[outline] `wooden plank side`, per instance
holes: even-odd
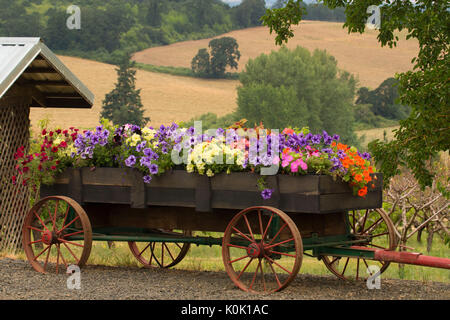
[[[82,197],[83,197],[83,202],[94,203],[100,203],[123,204],[131,204],[130,191],[131,187],[121,186],[92,185],[84,185]]]
[[[280,194],[318,194],[319,176],[317,175],[301,175],[297,176],[287,175],[279,175],[278,178],[279,180]]]
[[[320,196],[320,206],[318,212],[322,213],[326,213],[336,211],[358,209],[373,209],[382,207],[382,203],[381,190],[380,191],[368,192],[365,198],[354,195],[350,193],[344,194],[345,193],[337,194],[325,194]]]
[[[128,187],[132,187],[134,180],[134,174],[135,170],[128,168],[98,168],[94,169],[88,168],[83,168],[81,169],[83,185],[111,186]]]
[[[169,206],[190,207],[195,207],[195,189],[173,188],[166,188],[154,187],[150,185],[146,185],[146,204],[149,206],[155,205],[160,206]]]
[[[341,180],[343,179],[338,178],[335,180],[333,180],[333,177],[325,175],[321,175],[319,181],[319,190],[320,194],[324,194],[347,193],[352,193],[353,189],[345,182]],[[370,184],[374,184],[376,188],[370,189],[376,191],[381,190],[383,186],[382,183],[382,176],[379,172],[375,174],[371,174],[372,180]]]

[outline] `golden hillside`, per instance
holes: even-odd
[[[170,123],[176,120],[186,121],[197,115],[209,112],[213,112],[219,115],[227,114],[235,109],[237,96],[236,87],[239,82],[232,80],[212,80],[173,76],[170,75],[137,70],[136,79],[136,87],[141,89],[141,98],[147,114],[151,119],[150,125],[157,126]],[[102,102],[106,94],[114,88],[117,77],[115,66],[85,59],[62,56],[58,56],[62,61],[95,95],[95,103],[93,109],[80,109],[32,108],[30,117],[33,126],[36,127],[37,122],[44,118],[49,118],[52,126],[90,128],[98,125]]]
[[[352,73],[359,77],[360,85],[375,88],[385,79],[392,76],[397,72],[403,72],[409,70],[412,66],[410,62],[413,57],[417,55],[418,49],[417,40],[404,40],[404,34],[399,35],[401,40],[396,48],[382,47],[377,40],[377,30],[368,30],[363,34],[348,34],[347,29],[342,29],[342,23],[315,21],[304,21],[294,28],[295,37],[289,40],[287,47],[292,49],[300,45],[310,50],[319,49],[324,49],[337,59],[339,67]],[[138,62],[156,65],[186,67],[190,68],[191,61],[200,48],[207,48],[210,39],[180,42],[170,45],[150,48],[134,54],[134,59]],[[237,40],[241,54],[241,58],[239,62],[239,70],[242,70],[249,59],[280,48],[274,44],[275,35],[270,35],[268,27],[255,27],[231,32],[220,36],[230,36]]]

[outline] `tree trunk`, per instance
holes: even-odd
[[[429,227],[428,233],[429,231],[427,239],[427,251],[429,254],[432,248],[432,244],[433,240],[434,232],[431,227],[430,229]]]

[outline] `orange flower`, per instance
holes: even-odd
[[[357,182],[360,182],[363,178],[361,174],[356,174],[354,177]]]
[[[358,191],[358,195],[362,197],[364,197],[367,193],[367,187],[365,187],[363,188]]]
[[[341,150],[346,150],[348,146],[340,143],[338,143],[337,148]]]

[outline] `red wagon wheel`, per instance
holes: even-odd
[[[367,239],[367,241],[356,245],[359,247],[388,250],[395,250],[397,245],[397,238],[395,234],[395,228],[391,220],[382,208],[373,210],[354,210],[350,212],[349,219],[351,233],[358,239]],[[382,261],[370,260],[368,264],[368,260],[360,257],[330,256],[321,256],[324,263],[331,272],[341,279],[346,280],[364,280],[373,274],[368,273],[369,265],[376,265],[380,270],[380,274],[386,270],[390,263]]]
[[[64,196],[53,196],[42,199],[36,203],[27,214],[24,221],[22,235],[22,239],[24,250],[28,260],[36,271],[43,273],[50,272],[59,273],[60,265],[64,265],[66,269],[70,265],[74,265],[83,266],[89,257],[92,245],[92,231],[90,222],[86,213],[83,209],[76,201]]]
[[[190,248],[190,243],[162,242],[136,242],[130,241],[128,244],[131,251],[137,260],[147,268],[151,267],[170,268],[181,262],[188,252]],[[192,236],[192,231],[182,231],[178,232],[170,231],[166,231],[177,236]]]
[[[250,207],[237,214],[230,222],[224,234],[222,248],[222,255],[226,271],[236,286],[245,291],[254,292],[273,292],[282,290],[290,284],[297,274],[301,266],[303,253],[302,239],[296,225],[288,215],[274,207]]]

